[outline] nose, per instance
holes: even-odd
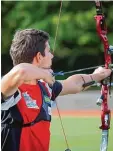
[[[52,51],[51,53],[51,57],[53,60],[54,55]]]

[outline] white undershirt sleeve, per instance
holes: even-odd
[[[6,99],[1,98],[3,99],[3,100],[1,104],[1,110],[7,110],[11,107],[17,104],[21,98],[21,94],[20,90],[18,90],[15,92],[16,93]],[[15,94],[16,94],[16,95],[15,96]]]

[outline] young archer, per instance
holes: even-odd
[[[111,74],[111,70],[100,67],[91,74],[87,75],[88,74],[77,74],[71,76],[65,80],[60,81],[56,81],[53,76],[51,67],[52,63],[53,55],[50,50],[49,41],[49,37],[48,33],[39,30],[31,29],[21,30],[16,32],[13,39],[10,50],[10,54],[13,61],[14,67],[2,78],[1,82],[2,102],[1,106],[2,114],[2,151],[49,151],[50,133],[51,111],[51,101],[54,101],[58,95],[75,94],[80,92],[84,89],[83,84],[89,82],[93,80],[99,82],[107,77]]]

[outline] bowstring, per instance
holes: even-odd
[[[55,51],[56,41],[58,36],[58,32],[60,21],[62,9],[62,5],[63,1],[62,3],[63,0],[61,0],[59,12],[58,19],[58,23],[57,24],[55,36],[54,41],[53,50],[53,54]]]
[[[62,9],[63,0],[61,0],[60,5],[59,13],[58,17],[58,21],[57,25],[56,30],[54,41],[53,50],[53,54],[55,51],[56,42],[58,35],[58,30],[59,28],[61,15]],[[64,137],[67,148],[69,148],[69,147],[66,135],[64,128],[64,127],[61,116],[60,112],[57,101],[56,99],[56,106],[58,114],[60,121],[61,126]]]

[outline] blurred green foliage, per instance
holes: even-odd
[[[94,17],[96,14],[95,3],[92,1],[63,1],[63,5],[61,15],[59,28],[58,33],[55,50],[55,56],[54,68],[57,70],[62,69],[66,70],[71,69],[75,69],[75,65],[78,68],[82,68],[88,66],[102,64],[104,59],[103,53],[103,49],[102,44],[97,35],[96,31],[96,27]],[[53,46],[56,29],[58,21],[58,17],[60,5],[60,1],[1,1],[2,27],[2,33],[1,37],[2,43],[2,55],[8,53],[13,36],[16,30],[21,29],[30,28],[34,28],[43,30],[47,31],[50,35],[50,43],[52,48]],[[113,1],[107,1],[103,2],[103,6],[107,21],[109,43],[113,44],[113,6]]]

